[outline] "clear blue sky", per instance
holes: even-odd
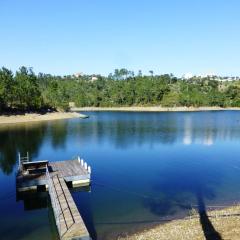
[[[31,67],[37,72],[42,72],[56,74],[70,74],[78,72],[107,74],[115,69],[124,67],[137,72],[141,68],[146,74],[150,69],[157,73],[172,73],[176,75],[181,75],[187,72],[191,72],[196,74],[212,72],[223,75],[240,75],[240,0],[234,0],[92,0],[42,0],[38,1],[32,0],[0,0],[0,66],[5,66],[14,70],[23,65]]]

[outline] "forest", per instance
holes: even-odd
[[[32,68],[20,67],[18,71],[14,72],[4,67],[0,68],[0,112],[13,111],[26,112],[38,111],[36,112],[54,110],[67,111],[69,108],[69,102],[74,102],[77,107],[89,107],[93,106],[98,107],[137,106],[160,106],[164,107],[191,106],[197,107],[202,106],[240,107],[240,81],[229,81],[224,82],[210,79],[209,77],[203,78],[196,77],[186,80],[178,78],[171,74],[158,75],[154,75],[153,71],[149,71],[149,75],[143,75],[141,71],[136,74],[132,71],[125,69],[117,69],[106,77],[99,75],[78,75],[56,76],[41,73],[35,74]]]

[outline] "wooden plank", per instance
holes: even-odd
[[[60,227],[58,229],[60,238],[63,240],[76,239],[85,239],[83,240],[91,239],[87,229],[79,212],[76,205],[66,184],[63,178],[56,174],[49,179],[54,187],[55,192],[53,195],[50,191],[51,197],[51,201],[56,201],[59,206],[61,210],[60,215],[58,209],[53,207],[53,209],[56,223],[60,223]],[[53,206],[55,205],[52,203]]]
[[[73,176],[86,175],[88,174],[87,170],[84,169],[78,161],[79,160],[68,160],[66,161],[51,162],[50,161],[49,166],[53,168],[51,169],[55,172],[58,172],[62,177]]]

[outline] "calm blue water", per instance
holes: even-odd
[[[189,213],[192,205],[196,207],[202,199],[206,207],[214,205],[228,205],[240,201],[240,112],[224,111],[224,112],[174,113],[135,113],[113,112],[92,112],[89,119],[79,119],[63,120],[41,123],[31,123],[5,127],[0,126],[0,235],[6,239],[58,239],[47,193],[28,194],[22,196],[16,195],[15,178],[17,152],[25,153],[29,151],[33,160],[47,159],[51,161],[71,159],[78,155],[84,158],[92,167],[92,187],[86,191],[72,190],[73,196],[94,239],[102,240],[115,239],[119,234],[135,231],[169,219],[183,216]]]

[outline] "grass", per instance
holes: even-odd
[[[191,211],[190,216],[183,219],[175,220],[165,224],[159,225],[155,227],[133,235],[128,236],[126,232],[125,237],[121,237],[117,240],[154,240],[158,239],[165,240],[213,240],[240,240],[240,205],[236,205],[231,207],[219,210],[210,211],[206,213],[199,215],[197,211]]]

